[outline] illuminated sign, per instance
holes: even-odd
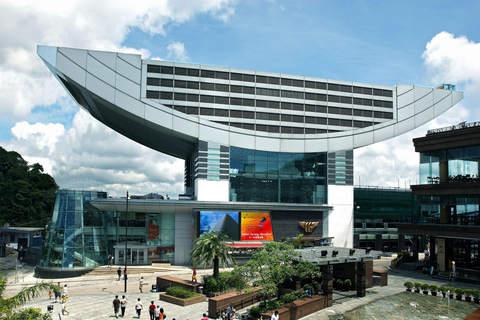
[[[212,211],[200,211],[199,228],[199,236],[202,236],[202,234],[211,232],[215,230],[219,233],[225,234],[233,241],[239,241],[239,212]]]
[[[269,213],[261,212],[241,212],[241,240],[244,241],[252,240],[263,241],[274,241],[273,235],[271,221]]]

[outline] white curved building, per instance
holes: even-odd
[[[76,102],[98,120],[120,133],[148,147],[185,160],[185,193],[200,201],[217,201],[271,203],[303,203],[334,207],[319,219],[323,220],[323,236],[333,237],[336,246],[353,246],[353,149],[365,146],[397,136],[430,121],[463,99],[463,92],[454,91],[452,86],[429,88],[410,85],[385,86],[255,71],[153,60],[145,60],[139,55],[55,47],[38,46],[38,54]]]

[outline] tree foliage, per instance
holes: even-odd
[[[214,230],[214,231],[201,236],[194,241],[194,247],[190,253],[191,258],[190,261],[194,268],[198,265],[203,265],[204,269],[208,264],[213,263],[213,275],[216,279],[219,275],[219,267],[220,263],[230,266],[230,262],[235,263],[233,258],[230,253],[230,250],[226,243],[231,241],[227,235],[221,234]]]
[[[51,290],[59,290],[59,287],[51,282],[41,282],[29,287],[23,288],[20,292],[13,296],[8,298],[4,297],[7,279],[1,272],[0,274],[0,319],[44,319],[44,317],[38,309],[32,308],[28,308],[24,310],[19,310],[18,307],[22,306],[29,300],[37,298],[41,292],[45,292]]]
[[[55,181],[50,175],[43,173],[44,169],[41,165],[37,163],[30,165],[23,159],[21,155],[14,151],[7,151],[0,146],[0,226],[9,221],[10,225],[18,226],[25,225],[43,227],[45,223],[50,217],[55,201],[55,191],[59,188]]]

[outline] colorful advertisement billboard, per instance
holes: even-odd
[[[271,221],[269,213],[261,212],[241,212],[241,240],[244,241],[254,240],[259,241],[265,241],[274,240]]]
[[[222,234],[226,234],[232,241],[236,241],[240,240],[239,233],[239,212],[208,211],[200,211],[199,228],[199,236],[202,236],[202,234],[211,232],[215,230]]]

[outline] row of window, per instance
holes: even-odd
[[[256,119],[261,120],[276,121],[300,123],[336,126],[362,128],[380,123],[378,122],[343,119],[328,118],[290,115],[283,115],[257,112],[233,110],[229,110],[208,108],[204,108],[180,106],[175,106],[174,109],[183,113],[191,115],[222,117],[226,117],[242,119]],[[253,124],[244,124],[248,126],[240,128],[246,128],[254,130]],[[238,125],[234,125],[231,121],[231,125],[238,127]],[[270,132],[279,132],[277,131],[267,131]],[[228,125],[228,121],[224,123]],[[260,130],[264,132],[268,130]]]
[[[200,102],[220,104],[227,104],[243,106],[252,106],[274,108],[279,108],[281,103],[277,102],[244,98],[232,98],[221,96],[203,95],[186,93],[153,91],[154,90],[147,90],[146,95],[147,98],[152,99],[172,100],[181,101]],[[393,103],[389,101],[376,100],[328,95],[305,93],[305,99],[326,102],[334,102],[346,104],[351,104],[365,106],[371,106],[389,108],[393,108]],[[303,104],[286,103],[282,101],[281,105],[283,109],[297,110],[302,111],[303,109]],[[303,96],[303,92],[299,94]],[[282,91],[282,97],[284,91]]]
[[[191,106],[185,106],[175,105],[174,108],[185,113],[198,115],[198,110],[200,110],[200,115],[221,116],[236,118],[259,119],[263,120],[284,121],[290,121],[302,123],[315,123],[319,124],[318,119],[325,119],[327,118],[321,118],[308,116],[284,114],[261,112],[257,112],[245,110],[230,110],[230,116],[228,109],[210,108],[202,108]],[[358,116],[381,119],[393,119],[393,114],[389,112],[361,110],[354,109],[353,115]],[[348,109],[333,107],[328,107],[328,114],[352,115],[352,109]],[[325,106],[325,110],[321,110],[321,112],[327,114],[327,109]],[[164,105],[171,108],[172,108],[172,105]],[[317,119],[316,123],[314,119]],[[326,124],[325,122],[320,124]]]
[[[354,86],[330,83],[312,81],[296,79],[273,77],[248,74],[233,73],[220,71],[206,70],[202,70],[187,68],[152,65],[147,65],[147,72],[153,73],[182,75],[186,76],[238,81],[269,84],[290,86],[304,88],[311,88],[351,93],[358,93],[379,96],[390,97],[394,96],[392,90],[376,89],[366,87]],[[159,84],[150,84],[153,85],[161,85]]]

